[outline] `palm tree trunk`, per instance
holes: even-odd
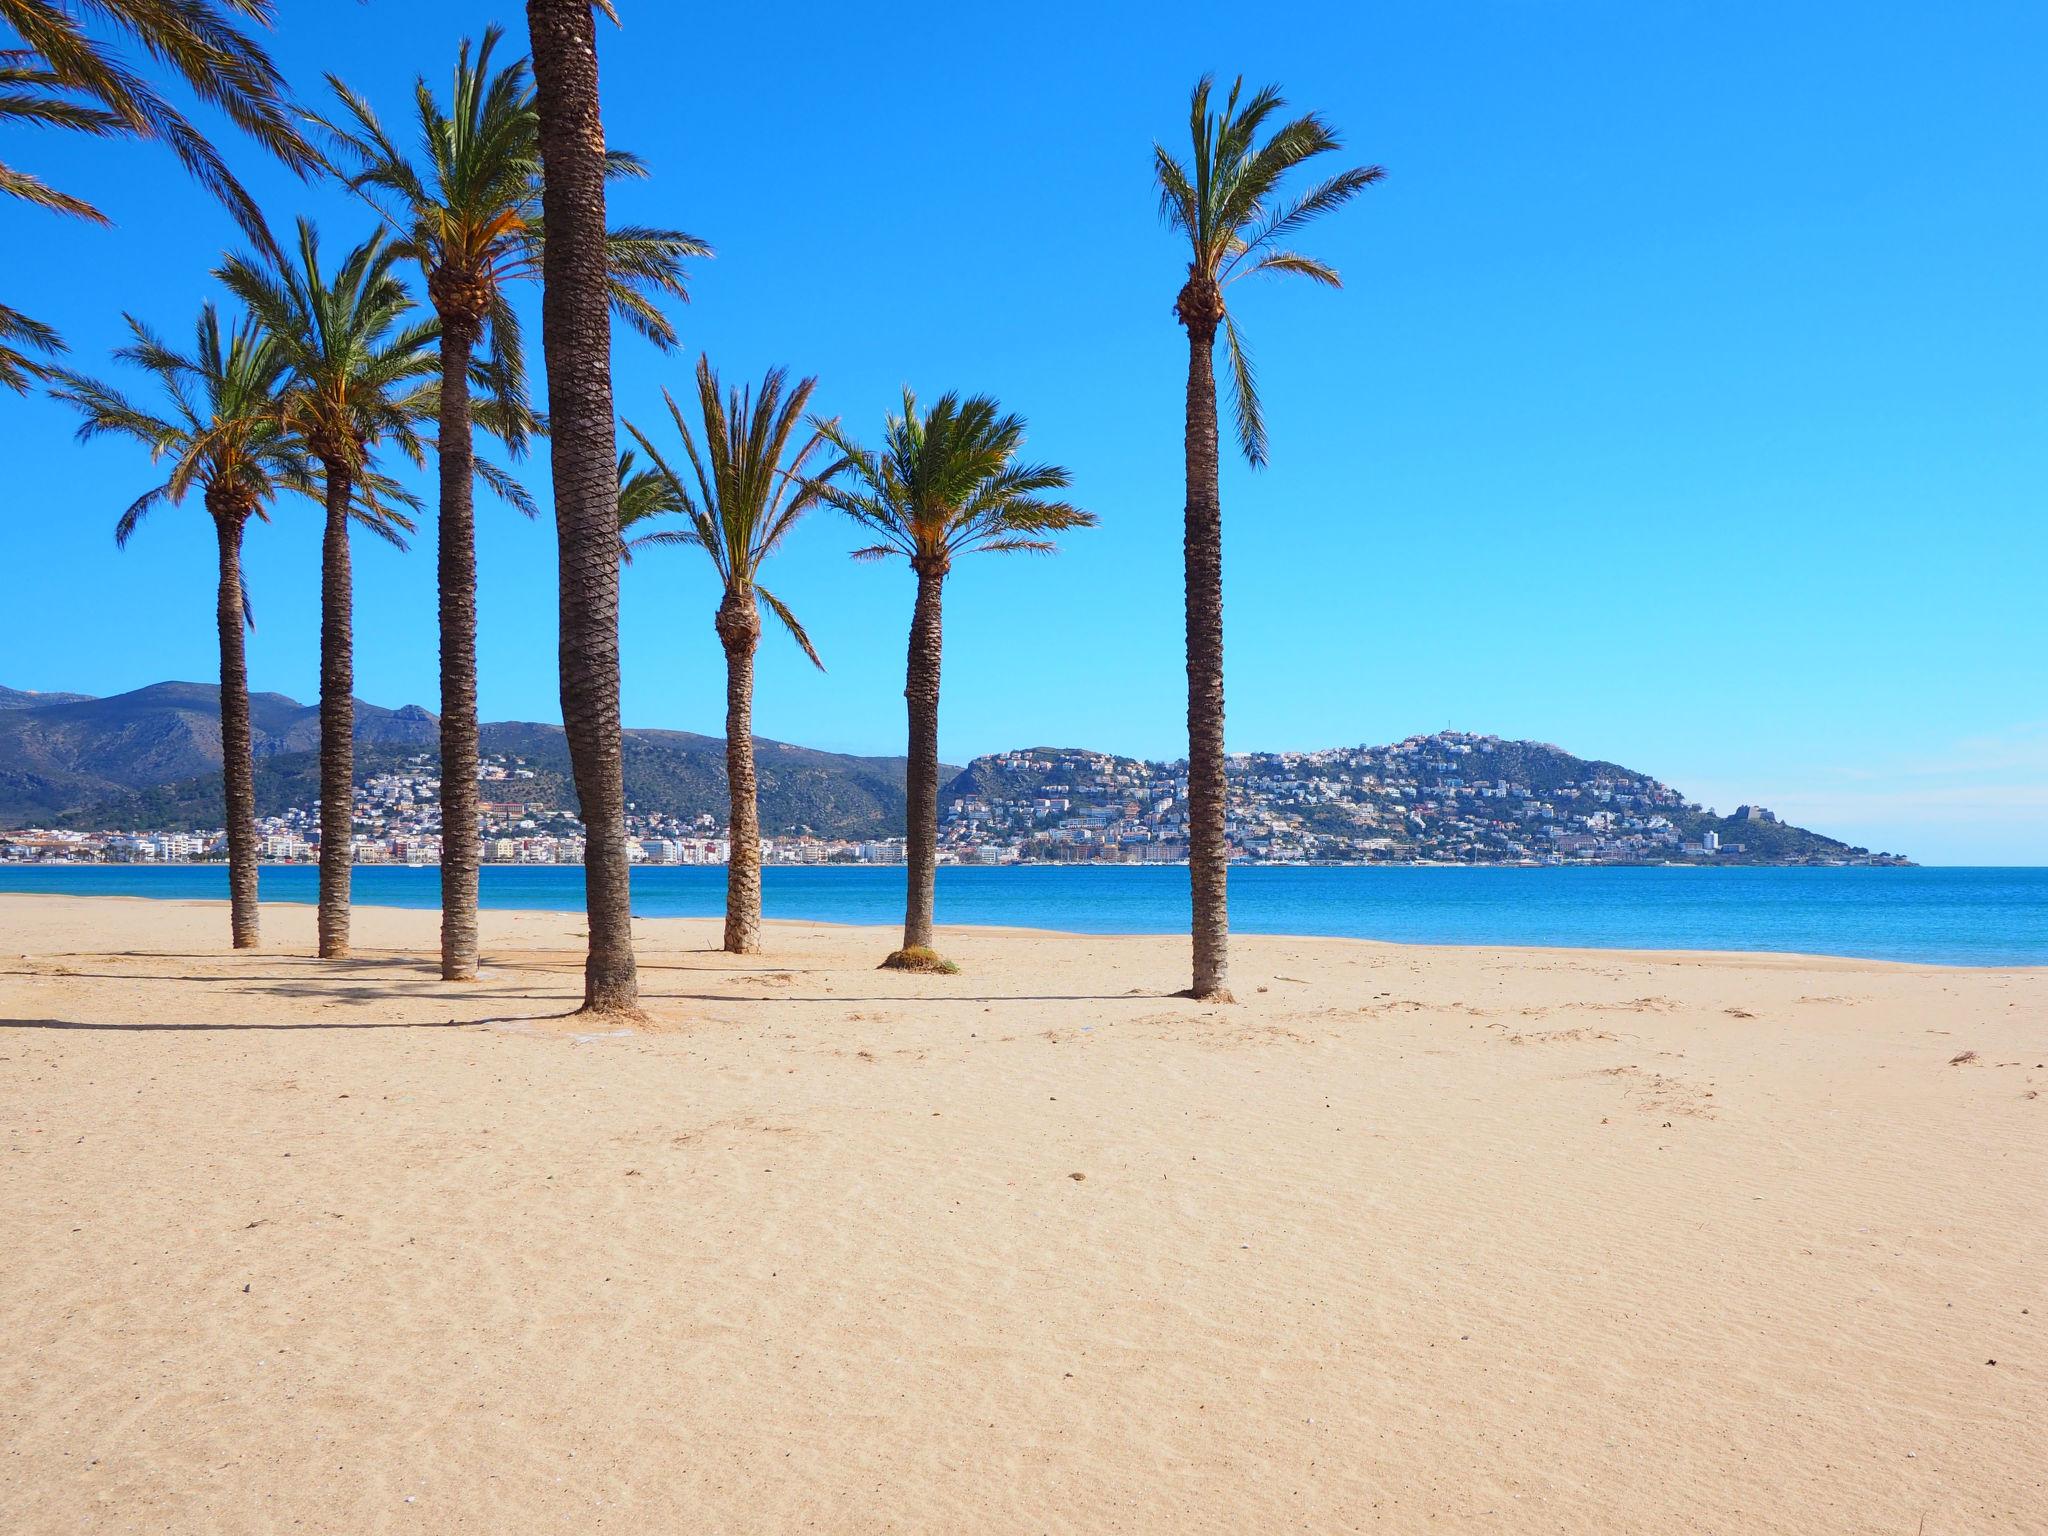
[[[222,739],[225,816],[229,858],[232,944],[235,949],[255,948],[260,943],[253,751],[245,642],[245,611],[239,559],[246,517],[232,512],[215,514],[219,559],[217,615],[220,653],[220,722]]]
[[[1216,319],[1184,308],[1190,345],[1184,445],[1187,494],[1184,547],[1189,750],[1188,822],[1192,909],[1193,978],[1189,996],[1228,1002],[1227,963],[1227,790],[1225,769],[1221,523],[1215,381],[1213,363]]]
[[[586,836],[585,873],[589,934],[584,1007],[593,1012],[637,1012],[637,977],[631,942],[629,864],[626,856],[620,727],[619,536],[607,277],[604,152],[591,0],[527,0],[544,176],[543,330],[560,569],[560,670],[564,723]]]
[[[728,589],[717,615],[716,626],[727,660],[726,752],[730,801],[728,877],[724,938],[726,952],[749,955],[760,951],[762,883],[756,772],[752,728],[754,665],[761,627],[753,592]]]
[[[352,857],[353,746],[352,580],[349,543],[352,472],[344,461],[323,461],[326,521],[323,548],[320,731],[321,836],[317,917],[318,953],[321,958],[341,958],[349,954]]]
[[[933,948],[936,853],[938,826],[938,712],[941,678],[942,638],[942,584],[948,568],[944,559],[920,556],[913,561],[918,583],[907,657],[908,757],[906,767],[906,837],[907,889],[903,950]]]
[[[468,372],[474,338],[467,324],[445,317],[440,342],[441,385],[438,422],[440,493],[438,565],[441,699],[440,744],[442,975],[448,981],[475,980],[478,966],[478,896],[479,876],[477,612],[471,414]]]

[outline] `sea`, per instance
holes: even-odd
[[[1229,874],[1230,921],[1238,932],[1349,937],[1413,943],[1788,952],[1971,966],[2048,965],[2048,868],[1309,867],[1239,865]],[[1188,873],[1183,866],[946,866],[938,871],[939,922],[1109,934],[1184,932],[1189,920]],[[766,916],[870,926],[901,922],[905,875],[901,866],[770,867],[763,872]],[[225,866],[0,865],[0,892],[225,900],[228,892]],[[641,916],[713,916],[723,911],[723,867],[641,866],[632,875],[634,911]],[[578,867],[495,865],[482,870],[481,905],[490,909],[579,910],[584,900]],[[440,893],[437,868],[366,865],[354,869],[353,898],[360,904],[433,909]],[[317,870],[305,864],[263,868],[259,896],[266,902],[312,903]]]

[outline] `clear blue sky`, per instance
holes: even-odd
[[[1149,146],[1185,133],[1186,90],[1203,69],[1279,81],[1390,177],[1304,242],[1343,269],[1346,291],[1244,284],[1233,299],[1257,351],[1273,436],[1271,469],[1224,468],[1231,748],[1371,743],[1446,725],[1544,739],[1651,771],[1723,810],[1756,799],[1821,830],[1939,862],[2048,863],[2048,438],[2044,438],[2048,10],[2036,4],[1425,3],[1312,9],[1293,25],[1258,7],[954,6],[858,17],[840,7],[695,7],[622,0],[626,30],[600,29],[608,130],[656,172],[615,198],[616,216],[677,225],[712,241],[672,358],[620,337],[617,403],[645,425],[701,347],[730,378],[781,363],[821,377],[819,404],[871,432],[899,388],[989,390],[1030,419],[1032,451],[1073,467],[1077,497],[1103,518],[1056,559],[975,558],[949,582],[942,744],[948,758],[1043,742],[1171,758],[1184,752],[1179,550],[1184,339],[1170,312],[1183,259],[1155,216]],[[210,536],[198,508],[160,511],[122,554],[110,527],[150,470],[128,446],[76,447],[55,404],[0,397],[8,453],[0,682],[99,693],[215,673]],[[124,307],[182,335],[234,230],[159,150],[10,132],[4,157],[103,202],[121,226],[105,233],[5,204],[6,301],[62,326],[82,361],[101,363]],[[908,572],[848,564],[851,530],[824,517],[800,530],[772,582],[807,621],[832,671],[820,677],[775,635],[766,640],[756,703],[761,734],[834,749],[900,753]],[[519,5],[365,2],[288,8],[276,54],[306,97],[333,66],[398,119],[421,70],[441,88],[459,37],[498,16],[524,47]],[[628,573],[624,616],[627,723],[717,731],[723,702],[709,565],[665,550]],[[482,507],[482,701],[485,718],[557,719],[552,530]],[[405,556],[358,542],[358,692],[383,704],[436,703],[432,542]],[[292,503],[249,540],[255,687],[316,694],[318,517]],[[292,184],[222,127],[220,139],[280,224],[309,209],[337,250],[369,226],[343,196]]]

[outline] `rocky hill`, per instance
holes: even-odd
[[[1230,758],[1230,837],[1239,857],[1283,861],[1500,863],[1535,862],[1826,864],[1900,861],[1781,821],[1762,807],[1743,806],[1723,817],[1648,774],[1605,760],[1581,758],[1550,744],[1446,731],[1387,745]],[[1146,761],[1078,749],[1038,748],[977,758],[941,792],[945,837],[958,846],[1010,848],[1026,859],[1172,860],[1186,855],[1186,764]]]

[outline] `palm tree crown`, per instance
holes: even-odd
[[[153,412],[109,385],[68,371],[57,374],[51,395],[76,407],[85,417],[77,432],[81,441],[104,435],[124,436],[145,446],[155,462],[169,461],[167,477],[135,500],[116,523],[116,542],[125,545],[146,513],[162,502],[177,504],[197,485],[211,513],[267,518],[266,508],[282,488],[311,494],[309,463],[302,441],[285,426],[277,401],[291,369],[282,347],[249,315],[225,329],[214,304],[206,303],[199,314],[192,352],[180,353],[132,315],[123,315],[133,339],[113,356],[150,374],[164,395],[168,408]]]
[[[814,423],[819,434],[842,458],[810,485],[817,500],[850,516],[881,541],[853,552],[856,559],[878,559],[901,553],[921,568],[948,569],[954,556],[966,552],[1050,552],[1056,547],[1046,534],[1096,524],[1095,515],[1063,501],[1045,499],[1044,493],[1064,489],[1072,480],[1063,466],[1015,462],[1026,429],[1022,417],[1003,413],[993,398],[948,392],[923,414],[912,391],[904,390],[901,413],[887,418],[882,448],[871,452],[854,443],[836,421]]]
[[[274,338],[293,375],[280,400],[281,420],[303,439],[309,453],[331,467],[344,467],[363,487],[368,511],[381,512],[392,526],[410,527],[392,503],[418,506],[414,498],[373,473],[372,450],[385,444],[396,448],[417,465],[425,459],[418,423],[433,412],[434,390],[425,380],[435,372],[432,321],[407,321],[413,300],[392,270],[398,253],[377,233],[351,251],[331,275],[322,272],[317,231],[308,219],[298,221],[297,263],[266,268],[244,256],[229,257],[217,275]]]
[[[1237,279],[1261,273],[1302,276],[1329,287],[1342,287],[1338,273],[1329,265],[1287,247],[1287,242],[1302,228],[1384,177],[1378,165],[1348,168],[1291,197],[1281,196],[1281,184],[1292,169],[1342,146],[1337,134],[1314,112],[1282,123],[1260,142],[1261,130],[1286,105],[1274,86],[1263,87],[1239,105],[1243,78],[1234,81],[1220,115],[1209,108],[1214,77],[1204,76],[1193,90],[1191,108],[1192,169],[1157,143],[1153,152],[1162,218],[1190,241],[1189,276],[1176,301],[1176,313],[1193,335],[1210,340],[1220,324],[1226,340],[1238,437],[1245,458],[1256,468],[1266,463],[1267,439],[1250,354],[1225,303],[1223,289]]]
[[[824,666],[801,624],[782,601],[758,583],[762,566],[807,510],[819,503],[821,486],[805,474],[809,462],[828,441],[818,425],[792,454],[789,448],[817,382],[807,377],[786,392],[786,370],[770,370],[756,400],[751,389],[735,388],[722,400],[718,375],[701,355],[696,372],[703,437],[702,449],[675,398],[664,389],[664,399],[690,463],[694,490],[632,422],[624,425],[648,456],[661,489],[628,494],[634,477],[628,454],[622,463],[621,532],[668,512],[680,513],[687,527],[646,531],[628,536],[627,549],[666,544],[694,546],[707,552],[727,592],[752,595],[772,611],[815,665]]]
[[[467,39],[461,44],[449,110],[443,112],[423,78],[415,85],[415,107],[422,157],[417,164],[394,143],[369,104],[334,75],[326,77],[343,108],[344,121],[323,123],[358,165],[348,184],[372,197],[394,230],[393,252],[419,263],[442,323],[489,329],[497,356],[495,386],[509,398],[524,399],[523,351],[517,317],[504,292],[507,282],[539,276],[544,244],[538,111],[525,59],[492,68],[502,28],[487,27],[473,57]],[[615,314],[664,348],[676,340],[673,327],[658,305],[661,295],[687,301],[685,259],[712,255],[709,245],[681,231],[628,226],[607,234],[610,300]],[[608,178],[644,178],[647,169],[635,155],[614,149],[605,156]]]

